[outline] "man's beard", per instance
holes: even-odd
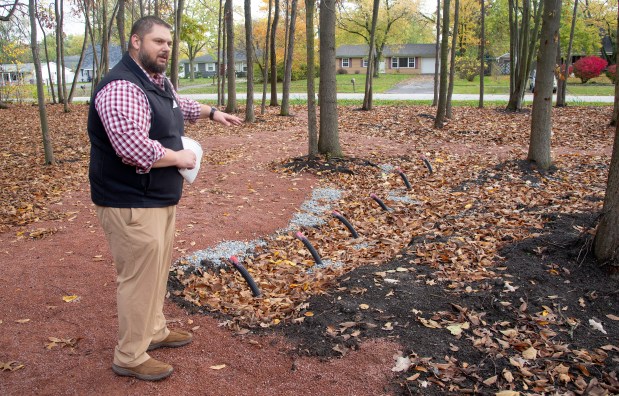
[[[165,64],[161,64],[157,63],[157,57],[151,58],[147,53],[143,51],[139,51],[138,54],[139,59],[143,67],[147,72],[152,73],[164,73],[167,67],[167,63]]]

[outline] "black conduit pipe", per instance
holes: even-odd
[[[297,239],[299,239],[305,246],[310,252],[314,260],[316,265],[322,266],[324,264],[323,263],[318,253],[311,243],[310,242],[301,232],[297,232],[295,235]]]
[[[336,211],[333,211],[332,213],[334,217],[335,217],[343,223],[347,228],[355,239],[359,237],[358,233],[356,231],[352,225],[343,215]]]
[[[431,164],[427,158],[428,157],[426,157],[422,155],[421,158],[425,165],[429,171],[430,174],[433,174],[433,169]]]
[[[404,182],[408,190],[411,190],[411,185],[407,177],[403,171],[399,168],[397,168],[397,172]]]
[[[388,211],[391,209],[378,197],[373,193],[371,193],[370,196],[373,199],[380,205],[383,210]]]
[[[232,264],[241,274],[245,280],[248,284],[253,293],[254,297],[260,297],[261,293],[260,290],[252,277],[247,270],[238,260],[237,256],[232,256],[228,259]]]

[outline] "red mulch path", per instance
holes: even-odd
[[[359,351],[348,353],[344,358],[324,362],[317,358],[297,357],[290,353],[292,346],[281,336],[236,336],[212,317],[188,314],[172,302],[166,302],[165,313],[172,326],[194,330],[195,341],[186,347],[153,351],[151,356],[174,365],[175,373],[164,381],[153,383],[118,377],[111,371],[112,355],[116,340],[115,271],[105,238],[96,218],[83,168],[84,181],[77,191],[72,191],[52,206],[54,210],[76,212],[70,219],[40,222],[23,227],[14,227],[0,235],[2,268],[0,278],[0,362],[16,361],[24,365],[23,369],[0,372],[0,394],[20,395],[25,394],[98,394],[205,394],[209,395],[276,394],[382,394],[391,377],[392,356],[399,348],[397,344],[384,341],[366,342]],[[284,117],[280,131],[247,129],[223,130],[202,140],[199,135],[213,126],[204,120],[188,128],[187,135],[197,137],[204,144],[206,157],[198,180],[192,185],[187,185],[178,212],[174,260],[191,251],[210,247],[223,240],[249,240],[270,234],[286,225],[295,211],[310,194],[316,179],[308,175],[290,177],[267,171],[270,162],[288,157],[301,156],[306,152],[306,132],[300,127],[290,127]],[[38,228],[56,228],[57,232],[41,239],[19,238],[17,232]],[[80,338],[75,349],[69,347],[46,349],[49,336],[63,339]],[[1,113],[2,118],[26,112],[29,119],[38,121],[36,107],[26,106]],[[52,130],[63,130],[60,107],[49,108]],[[85,110],[77,106],[72,110],[79,113],[77,120],[85,122]],[[68,304],[61,298],[75,294],[80,298]],[[389,147],[385,139],[374,138],[376,146]],[[40,163],[42,154],[37,142],[32,145]],[[85,124],[63,127],[83,130]],[[227,365],[218,371],[209,367],[221,364]],[[63,147],[56,147],[55,152],[62,153]],[[25,324],[15,321],[29,319]]]

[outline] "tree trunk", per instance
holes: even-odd
[[[614,143],[609,172],[607,187],[602,212],[594,241],[594,255],[601,264],[608,264],[614,266],[615,268],[619,266],[619,126],[616,127]]]
[[[222,0],[219,0],[219,10],[218,25],[217,48],[217,60],[216,69],[217,77],[217,105],[219,106],[223,104],[223,89],[222,91],[223,84],[221,83],[222,71],[222,54],[224,45],[222,45]],[[193,67],[192,72],[193,74]]]
[[[226,112],[231,113],[237,113],[236,88],[236,78],[234,44],[234,32],[233,9],[233,0],[226,0],[225,3],[224,10],[226,30],[227,49],[226,53],[227,61],[228,96],[227,99]]]
[[[85,29],[84,38],[80,55],[76,69],[76,73],[74,77],[69,95],[69,102],[72,101],[79,77],[78,73],[83,63],[84,58],[87,46],[87,40],[89,32],[89,24],[85,23]],[[85,15],[89,14],[88,13],[88,5],[86,2],[85,7]]]
[[[575,26],[577,15],[578,4],[578,0],[574,0],[574,6],[573,10],[569,41],[568,46],[565,63],[565,70],[558,82],[558,84],[561,88],[561,90],[558,86],[557,101],[557,106],[567,106],[566,99],[567,81],[569,77],[569,69],[571,64],[572,50],[575,30]]]
[[[308,126],[308,157],[312,160],[318,153],[318,144],[317,117],[315,95],[315,41],[314,37],[315,33],[314,22],[315,4],[315,0],[305,0],[306,10],[306,40],[307,62],[307,86]]]
[[[29,12],[31,31],[31,38],[30,45],[33,57],[37,86],[37,93],[41,127],[43,144],[45,156],[45,164],[54,164],[54,159],[53,150],[49,133],[45,104],[45,100],[41,66],[37,37],[36,18],[36,9],[35,0],[29,0]]]
[[[548,169],[552,164],[551,152],[552,110],[553,81],[556,55],[558,44],[560,21],[561,0],[544,0],[543,19],[537,63],[537,70],[535,84],[535,92],[532,109],[531,122],[531,135],[527,160],[535,162],[541,169]]]
[[[294,47],[294,37],[296,29],[296,16],[298,0],[292,0],[290,8],[290,21],[288,29],[288,36],[287,45],[284,77],[282,97],[282,103],[280,111],[280,115],[285,116],[289,116],[289,101],[293,59]]]
[[[176,6],[174,18],[175,27],[174,25],[173,40],[171,62],[170,80],[175,89],[178,89],[179,81],[179,61],[180,39],[180,35],[182,23],[182,16],[184,9],[184,0],[178,0],[174,2]]]
[[[610,125],[614,126],[618,124],[619,112],[619,78],[615,78],[615,95],[613,113]],[[619,16],[618,14],[617,33],[616,35],[617,39],[615,45],[615,54],[619,49]],[[619,56],[617,56],[616,59],[619,60]]]
[[[440,60],[439,56],[440,50],[440,22],[441,18],[440,16],[441,4],[441,0],[437,0],[436,23],[436,30],[435,53],[435,60],[434,83],[434,94],[433,99],[432,106],[437,106],[438,102],[439,90],[439,70]]]
[[[319,93],[320,115],[320,126],[318,146],[320,153],[325,155],[338,157],[342,156],[342,152],[339,141],[337,102],[336,79],[335,36],[335,26],[336,22],[335,5],[335,0],[321,0],[319,22],[320,30],[319,34],[320,46],[320,82]]]
[[[443,7],[442,39],[441,44],[440,73],[440,81],[439,96],[436,116],[435,119],[435,128],[442,128],[444,124],[446,108],[447,92],[447,87],[448,83],[447,78],[448,51],[449,47],[448,38],[449,40],[449,34],[450,16],[449,14],[450,0],[444,0]]]
[[[251,8],[251,0],[244,0],[245,29],[246,53],[247,63],[247,86],[246,107],[245,122],[254,122],[255,118],[253,105],[254,87],[253,65],[254,61],[253,44],[253,34]]]
[[[373,94],[372,89],[372,81],[375,69],[377,69],[375,53],[376,29],[378,17],[378,12],[380,3],[379,0],[374,0],[373,2],[372,17],[370,33],[370,38],[368,60],[368,66],[366,72],[366,77],[364,99],[362,109],[368,111],[372,109]]]
[[[120,45],[123,52],[128,48],[127,47],[125,32],[125,0],[118,0],[118,8],[119,10],[117,16],[117,25]]]
[[[278,106],[277,89],[277,66],[276,43],[276,39],[277,27],[279,19],[280,7],[280,0],[275,0],[274,13],[273,18],[273,22],[271,30],[271,40],[270,44],[271,46],[270,50],[271,54],[270,70],[271,74],[270,77],[271,83],[271,87],[270,106]]]
[[[51,70],[49,63],[50,61],[47,42],[47,38],[45,30],[40,18],[38,18],[38,12],[37,17],[38,24],[43,34],[43,38],[44,48],[46,59],[46,63],[48,74],[48,80],[50,85],[50,89],[52,97],[52,103],[56,103],[56,95],[54,89],[54,85]],[[79,70],[79,67],[75,70]]]
[[[458,32],[459,14],[459,0],[455,0],[454,13],[454,18],[452,38],[451,53],[450,60],[449,77],[449,81],[447,97],[446,110],[446,118],[451,119],[452,117],[452,98],[454,86],[455,72],[455,56]]]
[[[62,32],[61,4],[63,0],[55,0],[55,8],[56,32],[55,30],[56,38],[56,67],[57,77],[56,75],[57,83],[57,91],[58,99],[59,103],[65,103],[64,91],[62,88],[64,75],[60,61],[62,49],[62,45],[63,31]]]
[[[485,65],[485,9],[485,0],[480,0],[481,7],[480,12],[481,16],[480,37],[480,89],[479,104],[478,106],[480,109],[484,107],[484,87]]]
[[[272,12],[272,0],[268,0],[268,10],[267,27],[265,37],[265,45],[263,55],[263,62],[264,66],[262,71],[263,85],[261,105],[261,114],[264,115],[266,110],[266,97],[268,81],[269,70],[268,66],[269,60],[269,53],[271,24]]]

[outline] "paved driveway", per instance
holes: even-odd
[[[401,82],[391,89],[384,93],[391,94],[433,94],[434,90],[434,80],[433,75],[422,75],[418,76],[415,76],[408,80]]]

